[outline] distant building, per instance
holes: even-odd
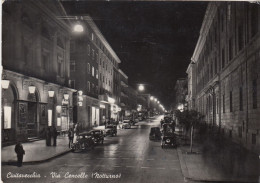
[[[200,36],[192,57],[192,62],[187,70],[190,85],[188,85],[189,89],[189,105],[205,115],[205,119],[209,125],[218,127],[223,134],[237,142],[242,144],[249,149],[259,151],[260,147],[260,125],[259,121],[260,117],[260,93],[259,88],[260,82],[259,78],[260,68],[260,35],[259,31],[260,27],[260,8],[257,4],[246,2],[209,2],[200,32]]]
[[[69,88],[70,66],[70,34],[71,28],[68,23],[56,17],[61,16],[67,16],[62,6],[58,1],[49,1],[46,4],[41,1],[8,1],[3,3],[3,12],[2,17],[3,21],[2,32],[2,60],[4,77],[10,81],[9,89],[3,89],[2,122],[2,140],[3,144],[13,143],[17,140],[25,140],[32,138],[44,137],[44,131],[49,127],[56,127],[58,131],[67,131],[71,122],[72,124],[72,94],[75,90]]]
[[[187,108],[186,98],[187,96],[187,79],[185,78],[181,78],[177,80],[175,85],[176,99],[176,109],[178,109],[182,111],[183,110]]]

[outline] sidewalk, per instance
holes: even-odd
[[[46,141],[44,140],[40,140],[32,142],[28,142],[22,143],[25,153],[23,160],[23,164],[27,164],[40,163],[46,161],[47,161],[56,157],[62,155],[71,151],[72,150],[68,148],[68,145],[69,141],[67,136],[58,136],[57,141],[57,145],[56,147],[52,146],[46,146]],[[16,164],[17,158],[16,154],[14,150],[15,149],[15,145],[10,145],[12,146],[7,146],[2,148],[1,151],[1,155],[2,165],[11,165]],[[94,127],[93,129],[105,130],[105,126],[104,125],[102,126]]]
[[[187,178],[193,180],[197,181],[218,182],[232,182],[236,183],[243,182],[260,182],[260,160],[257,154],[250,152],[238,145],[234,143],[226,141],[223,139],[215,138],[208,136],[204,136],[200,144],[196,139],[193,147],[193,151],[198,153],[186,153],[190,151],[190,145],[185,145],[181,146],[177,149],[183,175]]]
[[[47,161],[53,158],[64,154],[68,152],[70,152],[70,150],[68,147],[68,142],[69,144],[68,137],[66,136],[59,136],[57,139],[57,146],[46,146],[46,141],[42,140],[31,142],[22,143],[25,153],[23,160],[24,164],[29,164],[38,163],[42,162]],[[17,160],[16,154],[14,150],[15,146],[16,145],[10,145],[12,146],[7,146],[2,148],[1,151],[2,165],[11,164],[15,164]]]

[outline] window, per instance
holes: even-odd
[[[231,3],[229,1],[227,11],[228,18],[228,21],[232,20],[231,19]]]
[[[98,53],[96,53],[96,61],[98,64]]]
[[[224,68],[225,64],[225,51],[223,47],[222,49],[222,68]]]
[[[106,71],[107,69],[107,63],[106,65]]]
[[[109,86],[111,86],[110,79],[109,81]]]
[[[230,112],[234,111],[233,110],[233,102],[232,95],[232,91],[230,91]]]
[[[88,45],[88,55],[90,55],[90,45]]]
[[[107,77],[106,79],[106,85],[107,83]]]
[[[88,86],[87,91],[90,92],[90,82],[88,80],[87,84],[87,88]]]
[[[70,65],[70,71],[75,71],[76,69],[76,65],[75,60],[71,60]]]
[[[232,60],[233,56],[233,51],[232,42],[232,38],[230,38],[229,41],[229,60]]]
[[[43,54],[42,56],[41,63],[41,67],[44,71],[45,70],[47,69],[48,59],[49,61],[48,56],[47,54]]]
[[[256,109],[257,107],[257,81],[255,78],[252,83],[253,86],[252,87],[253,91],[252,92],[253,105],[253,109]]]
[[[92,67],[92,75],[94,78],[95,74],[95,70],[93,66]]]
[[[63,77],[63,60],[59,55],[58,58],[58,76]]]
[[[224,29],[224,16],[222,12],[221,17],[221,30],[223,33]]]
[[[219,102],[217,97],[216,99],[216,111],[217,115],[219,111]]]
[[[96,94],[98,94],[99,90],[97,85],[96,88]]]
[[[75,42],[71,40],[70,43],[70,51],[73,52],[75,51]]]
[[[105,77],[103,75],[103,84],[105,81]]]
[[[102,80],[102,74],[100,72],[100,80]]]
[[[256,134],[252,134],[252,144],[255,145],[256,143]]]
[[[222,100],[223,104],[223,113],[225,113],[225,94],[223,94],[223,102]]]
[[[239,138],[242,138],[242,126],[239,126],[238,128],[238,132]]]
[[[105,68],[105,62],[104,64],[105,61],[103,59],[103,68]]]
[[[217,74],[217,57],[215,57],[215,74]]]
[[[98,79],[98,70],[96,70],[96,79]]]
[[[243,27],[244,26],[240,25],[238,27],[238,47],[239,51],[243,48],[244,44],[243,31]]]
[[[92,48],[92,58],[94,61],[95,52],[94,48],[93,50]]]
[[[70,80],[70,87],[74,89],[75,89],[75,80]]]
[[[87,64],[88,74],[90,74],[90,64],[89,63]]]
[[[94,94],[95,90],[95,86],[92,82],[92,91]]]
[[[94,39],[94,35],[95,34],[91,33],[91,38],[93,42]]]
[[[240,111],[243,111],[243,89],[241,86],[239,89],[239,107]]]
[[[258,10],[258,6],[256,5],[252,5],[251,14],[251,37],[253,37],[258,31],[258,26],[259,28],[258,24],[258,20],[259,22],[258,17],[259,19]]]

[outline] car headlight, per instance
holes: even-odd
[[[169,143],[170,143],[171,140],[170,139],[166,139],[166,142]]]

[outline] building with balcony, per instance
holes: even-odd
[[[72,93],[75,91],[69,87],[70,67],[69,60],[70,62],[70,25],[65,21],[56,18],[60,16],[66,16],[66,12],[58,1],[48,1],[48,3],[29,1],[9,1],[3,3],[3,12],[2,17],[3,21],[2,38],[2,60],[4,79],[11,81],[8,88],[2,90],[2,126],[2,140],[3,144],[13,143],[17,140],[25,141],[29,138],[35,138],[44,137],[44,131],[49,127],[56,127],[58,131],[67,131],[71,122],[72,124]]]
[[[260,125],[259,121],[260,115],[260,96],[259,87],[260,81],[258,76],[260,72],[259,68],[260,56],[260,21],[259,17],[260,9],[259,5],[247,2],[210,2],[207,8],[200,32],[199,38],[192,57],[192,65],[190,64],[187,71],[190,78],[191,87],[195,89],[191,93],[189,103],[195,99],[195,109],[205,115],[205,119],[208,124],[217,127],[223,135],[241,144],[249,149],[259,151],[260,143],[260,134],[259,136]]]

